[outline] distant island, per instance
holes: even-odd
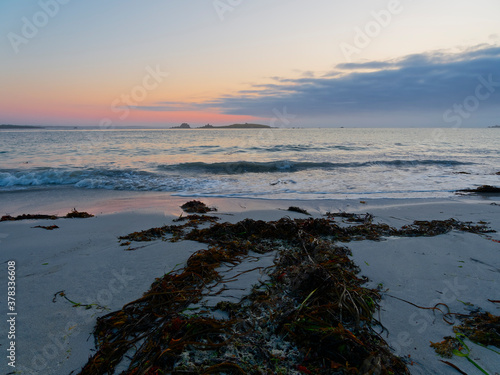
[[[173,129],[191,129],[190,125],[186,123],[182,123],[180,126],[172,127],[170,128]]]
[[[245,124],[234,124],[222,126],[214,126],[210,124],[205,125],[201,127],[195,128],[196,129],[258,129],[271,128],[271,126],[266,125],[247,123],[243,123]],[[171,128],[172,129],[192,129],[190,125],[186,123],[182,123],[180,126],[176,126]]]
[[[493,126],[489,126],[489,128],[500,128],[500,125],[495,125]]]
[[[44,129],[44,127],[37,126],[21,125],[2,124],[1,126],[0,124],[0,129]]]
[[[209,124],[206,125],[198,129],[254,129],[271,128],[271,127],[267,125],[245,123],[243,124],[235,124],[223,126],[213,126]]]

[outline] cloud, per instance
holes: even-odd
[[[194,103],[190,103],[170,101],[160,101],[162,102],[157,102],[153,105],[145,106],[126,106],[127,108],[145,111],[169,111],[167,112],[174,111],[191,111],[201,109]]]
[[[491,76],[494,82],[500,82],[500,48],[496,47],[487,48],[483,47],[458,54],[453,54],[441,52],[411,55],[398,60],[342,64],[337,65],[334,71],[320,78],[281,79],[279,84],[273,84],[260,88],[259,95],[251,97],[241,94],[217,99],[207,104],[219,108],[226,114],[244,114],[258,116],[266,116],[272,108],[286,106],[303,116],[334,115],[367,112],[376,112],[444,110],[455,102],[462,102],[468,95],[473,95],[481,76],[486,79]],[[489,106],[498,105],[497,101],[489,100]],[[344,71],[344,75],[339,75],[339,70]]]
[[[481,103],[482,108],[498,107],[500,94],[500,46],[480,45],[457,53],[441,51],[410,55],[394,60],[339,64],[331,71],[317,78],[314,74],[304,74],[299,78],[274,77],[274,83],[254,85],[249,89],[202,103],[190,104],[190,109],[214,110],[231,115],[249,115],[259,117],[270,117],[273,109],[286,107],[301,117],[315,117],[397,113],[407,112],[424,113],[435,112],[441,114],[456,103],[461,103],[468,97],[475,94],[476,87],[480,84],[479,77],[499,83],[489,99]],[[169,110],[182,107],[182,103],[158,103],[158,108]]]

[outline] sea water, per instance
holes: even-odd
[[[486,184],[500,185],[500,129],[465,129],[365,128],[277,129],[262,129],[72,130],[0,130],[0,191],[61,188],[160,191],[182,196],[252,197],[286,199],[356,198],[409,198],[450,197],[457,189],[471,188]]]

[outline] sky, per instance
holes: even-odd
[[[500,124],[500,2],[496,0],[360,0],[349,2],[336,0],[130,0],[1,0],[0,5],[0,124],[87,126],[109,128],[126,126],[169,127],[185,122],[195,126],[248,122],[285,127],[482,127]]]

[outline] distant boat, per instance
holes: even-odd
[[[258,124],[248,123],[244,123],[246,124],[235,124],[223,126],[213,126],[209,124],[199,128],[197,129],[266,129],[271,128],[271,126]]]

